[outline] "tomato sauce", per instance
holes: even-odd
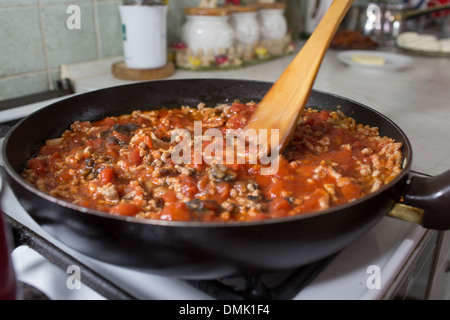
[[[29,160],[23,174],[24,178],[39,189],[54,196],[82,206],[118,215],[175,221],[249,221],[298,215],[325,209],[352,201],[377,190],[395,178],[401,170],[402,157],[401,150],[402,144],[390,138],[380,136],[377,128],[357,123],[338,110],[334,111],[307,109],[296,128],[291,141],[279,159],[277,171],[265,176],[261,170],[265,165],[260,163],[207,161],[206,154],[216,140],[208,136],[195,136],[195,123],[201,123],[202,134],[211,129],[223,134],[236,129],[243,129],[257,107],[256,103],[236,103],[211,107],[201,104],[196,108],[183,106],[179,109],[141,111],[91,122],[75,122],[57,139],[48,140],[36,156]],[[182,142],[186,148],[176,154],[182,156],[187,152],[188,163],[175,158],[174,151]],[[219,156],[218,149],[208,155],[213,158]],[[179,138],[181,133],[187,134],[183,139]]]

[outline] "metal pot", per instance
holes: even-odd
[[[390,45],[394,44],[397,36],[407,28],[406,24],[407,20],[433,12],[450,9],[450,4],[422,9],[411,10],[407,4],[392,2],[394,1],[372,1],[370,2],[360,2],[353,4],[346,16],[341,24],[341,28],[349,30],[360,31],[366,36],[370,36],[381,45]]]

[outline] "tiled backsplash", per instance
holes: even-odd
[[[122,0],[0,0],[0,101],[55,89],[57,81],[60,77],[60,68],[62,64],[71,65],[83,62],[121,56],[123,55],[123,47],[121,21],[119,11]],[[185,20],[184,10],[186,6],[197,6],[200,0],[169,0],[167,40],[171,43],[179,39],[179,31]],[[69,9],[71,5],[76,5],[80,14],[80,29],[69,28],[74,12]],[[226,0],[218,0],[218,4],[224,4]],[[257,0],[246,0],[246,2],[254,2]]]
[[[65,64],[70,64],[122,55],[123,51],[121,25],[118,7],[122,0],[0,0],[0,101],[13,98],[54,89],[60,74],[60,65]],[[67,8],[74,4],[80,8],[80,29],[70,29],[66,24],[74,12]]]

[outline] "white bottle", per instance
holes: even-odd
[[[202,50],[204,54],[211,50],[217,55],[221,49],[227,49],[234,45],[234,31],[229,23],[230,11],[225,8],[209,8],[189,7],[185,9],[187,21],[182,27],[181,34],[182,41],[186,43],[188,47],[194,54],[200,50]]]
[[[163,5],[161,1],[142,0],[140,1],[125,1],[124,4],[119,6],[122,23],[125,63],[128,68],[139,69],[153,69],[162,67],[167,64],[167,6]]]

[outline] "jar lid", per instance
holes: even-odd
[[[233,13],[241,13],[252,12],[256,12],[258,11],[258,7],[251,5],[228,5],[227,8],[229,8],[232,14]]]
[[[225,7],[207,8],[197,7],[186,7],[184,10],[185,14],[190,15],[214,16],[226,16],[230,14],[230,9],[229,9]]]

